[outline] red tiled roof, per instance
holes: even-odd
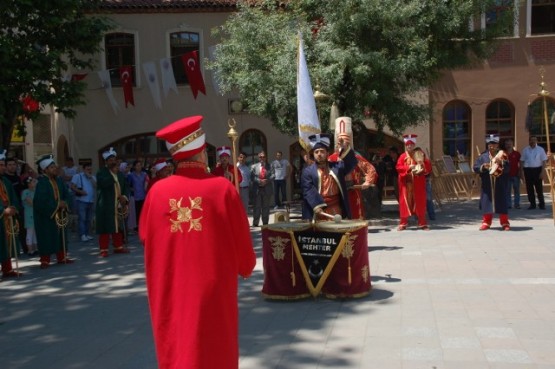
[[[170,11],[201,11],[199,10],[208,11],[235,10],[236,6],[237,0],[102,0],[99,6],[100,10],[108,12],[154,12],[159,11],[163,12]]]

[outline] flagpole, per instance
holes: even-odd
[[[555,207],[553,202],[554,198],[555,190],[553,180],[553,155],[551,152],[550,137],[548,116],[547,101],[547,97],[550,93],[546,89],[546,83],[544,82],[544,78],[545,70],[542,65],[540,68],[540,75],[541,79],[540,86],[541,89],[538,95],[542,97],[543,112],[543,116],[545,129],[547,148],[547,152],[549,152],[548,163],[546,166],[546,170],[548,178],[550,189],[550,193],[552,201],[552,216],[555,226]]]

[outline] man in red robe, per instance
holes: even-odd
[[[239,353],[238,344],[238,276],[249,277],[256,263],[247,217],[238,192],[229,180],[208,173],[205,145],[205,135],[200,125],[203,118],[198,115],[177,121],[157,132],[157,137],[166,141],[166,145],[176,164],[175,174],[156,184],[147,195],[140,218],[139,235],[144,245],[147,289],[159,369],[237,369]]]
[[[220,162],[213,171],[212,173],[217,176],[225,177],[235,186],[235,182],[234,175],[235,177],[234,165],[230,164],[231,152],[231,148],[227,146],[217,147],[216,151],[218,158]],[[241,183],[243,179],[241,172],[237,168],[238,183]]]
[[[152,168],[153,173],[154,171],[154,175],[149,181],[147,187],[147,191],[149,191],[152,186],[158,181],[167,177],[171,174],[166,160],[164,159],[158,159],[155,163]]]
[[[398,227],[399,232],[405,230],[408,225],[408,218],[414,214],[418,219],[418,227],[424,230],[429,230],[426,217],[426,175],[432,171],[431,162],[425,156],[422,151],[415,151],[416,139],[417,135],[413,134],[403,135],[405,146],[405,152],[400,155],[396,165],[396,169],[398,173],[399,203],[400,223]]]
[[[365,215],[362,191],[376,184],[378,177],[377,173],[373,165],[369,162],[361,155],[355,151],[355,156],[358,163],[353,171],[346,175],[345,180],[347,185],[349,204],[351,211],[351,219],[365,219]],[[353,144],[352,121],[350,117],[340,117],[335,120],[335,141],[338,142],[339,134],[347,134],[350,138],[351,146],[354,150]],[[339,151],[336,145],[336,151],[327,158],[331,162],[335,162],[339,160]]]

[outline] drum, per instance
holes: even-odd
[[[288,300],[307,298],[310,294],[293,248],[292,232],[305,230],[313,228],[311,223],[303,222],[285,222],[283,223],[276,223],[262,227],[263,255],[264,281],[262,290],[262,294],[269,299]]]
[[[502,161],[506,161],[508,160],[508,156],[503,150],[499,150],[497,154],[495,156],[491,161],[490,168],[490,172],[489,170],[490,175],[496,177],[500,176],[503,172],[504,169],[503,164],[498,164],[495,159],[501,159]]]
[[[330,274],[322,288],[322,293],[329,298],[347,298],[362,297],[368,295],[371,290],[371,278],[368,251],[368,228],[367,221],[343,220],[339,223],[333,222],[320,222],[315,224],[315,228],[322,232],[329,232],[342,233],[346,239],[343,249],[336,262]]]
[[[503,173],[503,166],[498,164],[494,162],[493,161],[490,167],[490,171],[489,172],[491,176],[498,177]]]

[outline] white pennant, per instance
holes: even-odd
[[[178,92],[172,65],[170,58],[164,58],[160,60],[160,64],[162,76],[162,84],[164,93],[164,97],[167,97],[170,89],[174,90],[176,94]]]
[[[143,69],[154,103],[157,108],[161,109],[162,106],[161,101],[160,88],[156,70],[155,62],[147,62],[143,64]]]
[[[221,90],[220,85],[221,78],[220,77],[213,68],[210,73],[211,77],[211,81],[213,86],[214,91],[223,96],[224,95]],[[216,52],[216,46],[213,45],[208,48],[209,58],[210,61],[214,61],[216,58],[215,54]]]
[[[117,114],[119,107],[115,99],[113,94],[111,82],[110,75],[108,70],[102,70],[97,72],[98,75],[101,81],[102,88],[106,91],[107,96],[114,111]]]

